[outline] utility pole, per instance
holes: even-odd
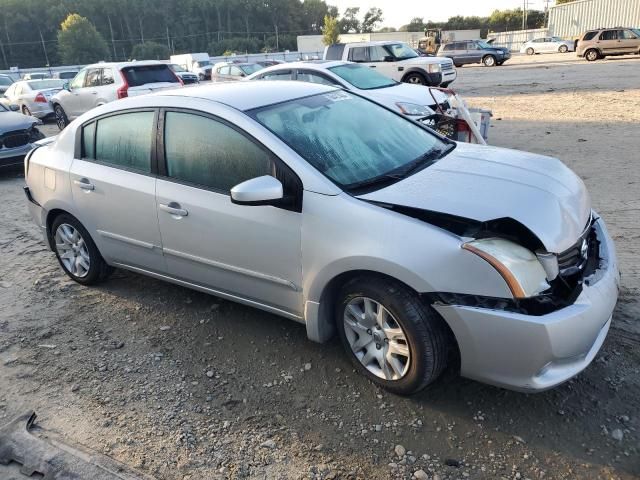
[[[168,24],[167,23],[166,27],[167,45],[170,51],[171,51],[171,44],[170,40]]]
[[[278,27],[276,23],[275,27],[276,41],[276,51],[279,51],[279,44]]]
[[[111,38],[113,53],[113,57],[114,61],[117,60],[117,54],[115,44],[113,31],[112,27],[112,23],[109,14],[108,17],[108,21],[110,30]]]
[[[46,49],[45,44],[40,27],[38,27],[41,40],[44,53],[47,67],[51,66],[50,65],[49,59],[48,56]]]

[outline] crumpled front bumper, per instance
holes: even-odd
[[[558,385],[572,378],[588,366],[600,349],[608,332],[619,289],[619,274],[614,245],[601,218],[593,222],[600,245],[600,265],[598,270],[586,279],[581,293],[574,304],[543,316],[536,316],[483,308],[452,305],[433,305],[451,327],[459,346],[461,359],[461,375],[473,379],[498,386],[521,391],[542,391]]]

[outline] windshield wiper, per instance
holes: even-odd
[[[442,158],[455,148],[455,143],[445,145],[443,149],[437,148],[432,149],[408,163],[387,173],[360,182],[356,182],[345,186],[345,189],[352,192],[369,188],[375,186],[394,183],[407,177],[431,165],[436,161]]]

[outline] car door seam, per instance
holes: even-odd
[[[103,237],[124,242],[137,246],[149,249],[153,249],[155,248],[160,249],[161,247],[152,243],[146,242],[128,237],[118,234],[101,230],[95,230],[99,235]]]

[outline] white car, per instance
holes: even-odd
[[[50,101],[52,96],[62,90],[65,81],[58,79],[45,79],[43,80],[36,80],[18,81],[11,85],[6,91],[2,100],[3,103],[11,108],[12,105],[25,115],[32,116],[43,119],[54,114]]]
[[[457,78],[457,72],[452,59],[432,56],[421,56],[406,43],[395,41],[378,41],[372,42],[339,43],[327,46],[323,55],[324,60],[339,60],[350,61],[363,64],[378,71],[382,74],[401,82],[423,85],[447,87]]]
[[[534,39],[524,43],[523,44],[520,49],[520,53],[525,53],[529,55],[533,55],[539,53],[566,53],[575,51],[575,44],[571,41],[563,40],[558,37],[543,37]]]
[[[442,91],[421,86],[397,82],[364,65],[350,62],[318,60],[287,63],[266,68],[248,77],[247,80],[294,80],[340,87],[352,91],[406,115],[420,117],[431,115],[440,105],[443,110],[449,110],[448,97]]]
[[[108,63],[102,62],[85,67],[69,82],[65,84],[64,89],[52,97],[51,102],[55,115],[57,125],[62,130],[73,120],[91,109],[115,100],[131,96],[137,96],[161,90],[182,87],[183,83],[167,64],[155,61],[137,61],[133,62]]]

